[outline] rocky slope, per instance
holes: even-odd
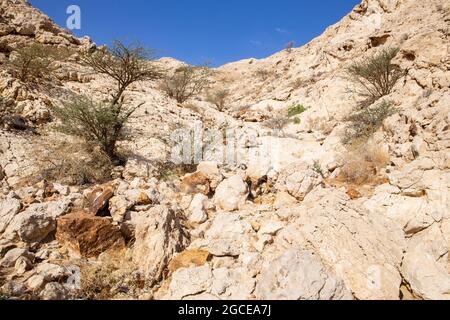
[[[450,5],[437,0],[425,2],[414,0],[365,0],[340,22],[326,30],[324,34],[303,47],[281,52],[262,60],[250,59],[229,64],[214,71],[212,88],[226,88],[231,92],[226,109],[219,111],[202,96],[182,107],[159,90],[157,82],[140,82],[127,93],[131,103],[145,102],[128,125],[131,138],[122,145],[131,152],[126,166],[115,168],[114,180],[102,185],[67,186],[62,180],[54,183],[39,179],[35,147],[53,138],[51,108],[72,94],[83,93],[102,99],[108,96],[108,80],[79,65],[76,51],[95,45],[87,39],[77,39],[52,23],[46,16],[20,0],[3,0],[0,5],[0,67],[2,74],[0,93],[23,104],[23,115],[38,133],[0,130],[0,281],[2,294],[8,297],[54,299],[66,299],[80,297],[78,277],[81,272],[82,297],[110,298],[173,299],[450,299],[450,68],[449,37]],[[372,180],[359,183],[340,179],[351,154],[340,141],[345,119],[356,103],[351,84],[344,76],[344,69],[357,59],[364,59],[387,47],[399,47],[395,62],[408,73],[388,97],[400,111],[387,119],[365,147],[366,154],[381,154],[388,159]],[[189,128],[199,119],[204,127],[232,130],[238,161],[224,163],[217,153],[210,152],[191,173],[179,177],[171,171],[168,177],[157,164],[169,161],[171,153],[170,134],[178,128]],[[62,63],[58,79],[48,91],[40,87],[28,88],[2,68],[17,47],[29,40],[74,49],[73,57]],[[298,103],[308,108],[295,123],[288,124],[282,135],[274,135],[263,121]],[[181,62],[162,58],[159,63],[170,70]],[[105,283],[99,284],[94,279],[100,274]],[[214,147],[220,151],[224,146],[219,141]]]

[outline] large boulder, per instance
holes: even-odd
[[[133,260],[138,266],[141,271],[151,283],[161,280],[172,257],[177,253],[182,251],[187,245],[188,239],[182,226],[179,215],[165,206],[160,205],[152,208],[146,212],[141,212],[136,219],[135,230],[135,242],[133,252]]]
[[[220,213],[215,216],[209,229],[205,233],[204,238],[195,240],[190,246],[207,250],[209,252],[215,256],[238,256],[247,251],[251,248],[251,241],[250,236],[253,231],[251,224],[243,219],[239,214],[232,214],[223,212],[225,213]]]
[[[18,214],[21,208],[21,203],[18,199],[12,198],[8,199],[6,199],[0,202],[0,234],[4,232],[6,228],[11,222],[15,216],[17,214]]]
[[[125,243],[119,228],[112,224],[112,218],[98,217],[82,212],[76,212],[58,219],[56,238],[61,245],[69,250],[74,255],[80,257],[96,257],[102,253],[109,250],[119,250],[124,249]]]
[[[214,199],[217,209],[227,211],[233,211],[238,209],[244,205],[248,196],[248,186],[243,180],[241,176],[235,175],[225,180],[217,187]]]
[[[357,299],[399,299],[399,291],[402,281],[402,277],[399,271],[401,266],[406,243],[403,228],[382,215],[373,214],[363,207],[354,203],[343,190],[318,188],[307,196],[299,207],[288,210],[292,212],[290,220],[297,222],[292,222],[289,227],[279,232],[278,237],[285,239],[290,243],[297,243],[314,250],[326,265],[330,266],[337,276],[343,279],[346,285],[352,292]]]
[[[346,287],[342,279],[340,279],[327,269],[323,264],[320,258],[311,251],[303,251],[295,249],[290,249],[276,259],[267,263],[264,268],[257,284],[255,294],[257,299],[268,300],[332,300],[353,299],[351,292]]]
[[[9,224],[3,235],[6,238],[13,239],[18,237],[21,240],[28,243],[39,242],[45,239],[48,235],[56,230],[56,222],[58,217],[62,216],[68,212],[71,203],[70,200],[65,199],[58,201],[35,204],[31,204],[26,210],[16,215]]]
[[[304,162],[298,164],[294,164],[287,167],[279,174],[275,187],[279,191],[288,193],[292,196],[301,201],[309,194],[313,189],[321,184],[323,180],[322,176],[311,166]]]

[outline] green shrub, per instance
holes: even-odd
[[[9,63],[9,68],[17,78],[24,82],[28,82],[36,80],[38,78],[48,77],[55,70],[52,66],[54,55],[51,47],[36,43],[32,44],[32,45],[19,49],[13,54]]]
[[[106,75],[113,79],[116,83],[116,89],[112,94],[112,100],[111,105],[118,104],[126,89],[132,84],[139,81],[152,80],[162,77],[163,71],[154,64],[150,63],[155,59],[154,50],[145,48],[136,43],[126,45],[126,44],[116,40],[111,48],[103,48],[99,50],[85,52],[81,59],[84,64],[94,69],[97,73]]]
[[[384,50],[365,60],[351,64],[347,69],[347,78],[351,81],[358,87],[357,94],[363,98],[360,106],[369,106],[379,99],[391,93],[394,87],[399,80],[406,75],[406,72],[396,65],[392,64],[392,61],[400,50],[397,48],[384,49]]]
[[[301,114],[307,110],[303,105],[295,105],[288,108],[288,117],[290,118]]]
[[[57,129],[63,133],[83,138],[86,142],[100,146],[103,152],[113,160],[121,160],[116,158],[116,143],[121,139],[126,138],[122,131],[125,124],[133,113],[139,106],[131,108],[125,106],[120,102],[113,105],[108,103],[96,102],[85,96],[80,96],[71,101],[53,109],[55,114],[61,122]]]
[[[82,138],[87,142],[100,146],[103,152],[114,162],[124,160],[116,155],[116,143],[123,137],[123,127],[136,109],[143,105],[143,103],[133,107],[125,106],[124,93],[130,85],[138,81],[151,80],[161,77],[161,70],[149,61],[153,58],[150,51],[136,44],[126,45],[116,40],[113,47],[84,53],[82,60],[85,64],[91,67],[97,72],[108,76],[114,80],[116,89],[111,91],[112,100],[107,103],[97,103],[88,97],[80,96],[69,102],[53,108],[61,123],[58,128],[61,132]]]
[[[345,120],[347,124],[344,131],[344,135],[342,140],[344,144],[350,144],[359,139],[363,139],[367,138],[380,128],[384,120],[399,111],[393,107],[392,103],[388,101],[382,101],[382,102],[368,107],[355,109]]]

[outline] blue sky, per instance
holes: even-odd
[[[305,44],[323,32],[328,26],[337,22],[351,10],[361,0],[323,0],[319,1],[295,0],[156,0],[30,0],[32,4],[44,12],[60,25],[65,27],[67,18],[66,10],[69,5],[75,4],[81,8],[81,30],[74,30],[77,36],[89,35],[97,44],[111,44],[114,39],[125,41],[139,41],[147,47],[158,49],[159,56],[170,56],[196,65],[209,60],[214,66],[247,58],[263,58],[283,49],[286,43],[293,41],[299,46]]]

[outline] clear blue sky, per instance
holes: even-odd
[[[126,41],[138,40],[147,47],[158,49],[160,56],[170,56],[190,63],[197,64],[208,60],[215,66],[249,57],[262,58],[281,50],[288,41],[295,41],[296,46],[303,45],[322,33],[328,26],[337,22],[351,10],[361,0],[323,0],[319,1],[303,0],[150,0],[30,0],[32,4],[44,12],[60,25],[65,27],[67,18],[66,8],[73,3],[81,8],[81,30],[74,30],[77,36],[89,35],[97,44],[110,44],[115,39]]]

